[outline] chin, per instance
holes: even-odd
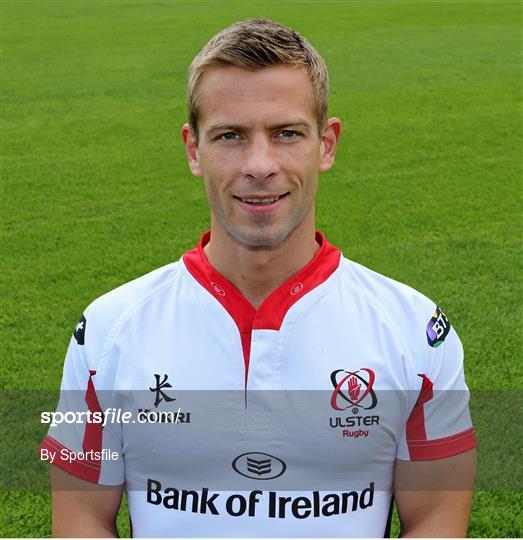
[[[237,242],[241,244],[245,248],[253,251],[272,250],[281,246],[293,231],[284,230],[276,231],[243,231],[236,229],[233,230],[227,230],[228,234]]]

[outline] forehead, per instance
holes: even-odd
[[[214,67],[204,72],[198,88],[198,115],[200,128],[205,129],[206,125],[218,123],[232,123],[247,124],[271,122],[289,117],[301,117],[305,120],[314,123],[316,119],[312,84],[305,68],[282,65],[264,68],[254,71],[232,66]]]

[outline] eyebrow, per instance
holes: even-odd
[[[310,124],[304,120],[300,119],[292,119],[275,125],[269,126],[268,129],[272,131],[284,128],[296,127],[300,127],[301,129],[308,130],[311,128]],[[235,131],[241,133],[248,131],[247,127],[237,124],[217,124],[209,127],[205,132],[209,134],[217,131]]]

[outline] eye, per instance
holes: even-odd
[[[228,141],[231,140],[235,140],[238,136],[238,134],[234,132],[226,132],[221,134],[216,138],[219,140],[224,140]]]
[[[293,130],[283,130],[279,133],[279,137],[286,139],[291,139],[296,138],[301,135],[301,133],[297,131]]]

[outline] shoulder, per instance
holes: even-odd
[[[413,347],[419,351],[436,348],[440,346],[451,331],[451,326],[446,316],[435,302],[417,290],[405,284],[385,276],[362,265],[342,257],[341,264],[342,279],[344,286],[348,287],[363,305],[371,306],[375,314],[388,326],[392,328],[396,336],[401,336]]]
[[[436,304],[421,292],[407,285],[372,270],[358,263],[342,257],[341,268],[344,283],[360,296],[377,305],[384,311],[393,313],[395,317],[420,318],[424,320],[435,311]]]
[[[180,260],[159,268],[120,286],[95,299],[85,310],[81,320],[84,322],[82,340],[88,348],[99,356],[103,354],[103,349],[111,339],[116,334],[123,323],[151,302],[162,302],[165,297],[165,292],[172,288],[179,278],[182,271],[182,264]]]

